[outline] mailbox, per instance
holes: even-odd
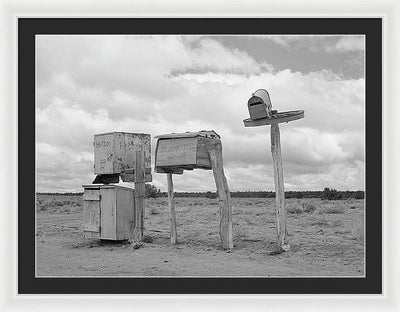
[[[133,169],[135,166],[136,151],[145,151],[145,160],[146,182],[152,182],[151,171],[151,153],[150,134],[119,132],[112,132],[110,133],[96,134],[94,137],[94,172],[97,176],[93,183],[118,183],[120,175],[124,182],[133,182]]]
[[[219,140],[221,138],[216,132],[212,131],[187,132],[185,133],[175,133],[156,136],[157,140],[155,156],[155,166],[156,172],[167,172],[168,169],[189,170],[200,168],[201,169],[212,169],[208,152],[210,146],[215,140]]]
[[[272,105],[271,102],[269,95],[267,91],[263,89],[259,89],[253,93],[251,98],[248,101],[248,108],[251,120],[255,120],[265,118],[270,118],[271,116]]]
[[[135,191],[130,188],[114,185],[83,185],[84,191],[83,197],[84,205],[84,218],[83,227],[84,237],[89,238],[98,238],[106,240],[125,240],[130,238],[131,228],[133,224],[135,210],[134,201]]]

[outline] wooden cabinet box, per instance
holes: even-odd
[[[164,172],[164,169],[171,168],[177,168],[190,170],[196,168],[207,169],[211,169],[211,165],[208,153],[208,148],[210,144],[217,139],[220,139],[219,135],[213,131],[202,131],[198,132],[175,133],[156,136],[158,140],[156,145],[155,160],[156,172]]]
[[[135,168],[135,151],[145,151],[145,167],[147,173],[151,173],[151,153],[150,134],[118,132],[111,132],[113,133],[96,134],[94,137],[94,172],[96,175],[113,174],[119,174],[129,169]]]
[[[111,240],[124,240],[130,238],[131,228],[133,225],[135,209],[134,204],[134,190],[132,189],[115,185],[83,185],[84,191],[83,197],[84,205],[84,220],[83,227],[84,237],[91,238],[97,238]]]

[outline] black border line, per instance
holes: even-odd
[[[18,294],[25,294],[268,294],[382,294],[382,18],[376,18],[190,18],[18,18],[18,25],[18,269]],[[35,211],[34,207],[35,191],[35,37],[40,34],[284,34],[366,34],[366,228],[366,278],[361,278],[35,278]]]

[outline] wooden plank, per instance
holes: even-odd
[[[122,173],[130,174],[134,174],[134,168],[127,168],[123,170]],[[145,168],[145,173],[147,174],[151,174],[151,168]]]
[[[157,142],[157,153],[156,162],[155,166],[160,167],[172,166],[189,165],[196,165],[197,138],[181,138],[179,139],[159,139]]]
[[[83,200],[86,201],[100,201],[100,194],[88,194],[87,192],[83,194]]]
[[[213,130],[204,130],[196,132],[174,133],[159,135],[158,135],[153,138],[160,139],[172,139],[181,138],[200,137],[207,137],[220,139],[220,136]]]
[[[100,238],[100,232],[84,231],[84,238]]]
[[[123,182],[134,182],[135,177],[134,173],[121,173],[120,175]],[[152,182],[152,174],[150,173],[146,173],[145,176],[145,182]]]
[[[94,135],[94,172],[96,175],[103,174],[110,174],[114,173],[114,137],[113,132],[109,134],[101,135]]]
[[[101,198],[101,239],[107,239],[116,240],[116,202],[115,187],[111,188],[101,188],[100,192]]]
[[[124,187],[124,188],[120,187],[116,189],[116,208],[117,206],[116,215],[116,240],[122,240],[129,239],[133,230],[134,216],[135,201],[134,200],[134,190],[130,188]]]
[[[101,213],[100,208],[100,201],[84,200],[83,219],[83,228],[87,227],[93,229],[98,229],[95,231],[100,232],[100,217]],[[86,189],[85,187],[84,192],[84,197],[89,197],[93,196],[100,197],[100,190],[98,189]]]
[[[231,250],[233,247],[233,234],[232,213],[232,209],[230,193],[223,167],[222,146],[221,142],[219,140],[215,140],[211,146],[212,147],[209,151],[210,158],[213,170],[214,177],[218,195],[219,196],[220,214],[220,236],[222,243],[223,248]]]
[[[87,184],[81,186],[86,190],[87,189],[94,189],[99,190],[101,186],[102,185]]]
[[[136,133],[126,133],[124,138],[125,142],[125,153],[123,157],[124,162],[121,166],[121,170],[129,168],[135,168],[136,151],[145,151],[145,157],[144,161],[145,167],[147,171],[146,172],[151,174],[151,138],[150,134]]]
[[[208,152],[208,144],[207,144],[210,140],[214,140],[214,139],[199,137],[197,143],[197,159],[196,164],[200,167],[210,169],[212,168],[210,158]]]
[[[284,187],[283,172],[281,152],[280,135],[279,125],[275,124],[271,126],[271,150],[273,162],[274,176],[275,187],[276,197],[276,214],[277,240],[277,252],[289,251],[290,247],[286,234],[287,233],[286,224],[286,213],[284,201]]]
[[[243,120],[245,127],[255,127],[260,126],[277,124],[281,123],[288,122],[304,118],[304,113],[303,109],[298,111],[293,111],[277,113],[277,117],[266,118],[255,120],[251,119],[247,119]]]
[[[167,175],[168,193],[168,204],[169,210],[170,230],[170,241],[172,245],[176,245],[177,243],[177,236],[176,217],[174,201],[174,195],[173,184],[172,173],[168,173]]]
[[[144,216],[144,208],[145,186],[145,165],[144,167],[145,156],[143,151],[136,151],[135,172],[135,208],[134,225],[133,229],[132,238],[134,244],[140,244],[143,238]]]
[[[183,170],[182,168],[172,167],[155,167],[155,172],[158,173],[166,173],[179,174],[183,174]]]

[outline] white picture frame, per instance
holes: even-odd
[[[311,1],[306,4],[302,1],[274,2],[251,1],[244,3],[205,1],[189,4],[183,1],[151,2],[102,1],[90,4],[86,2],[61,0],[55,3],[48,0],[36,3],[10,0],[2,2],[0,7],[3,43],[0,50],[2,66],[1,76],[1,125],[5,140],[0,155],[1,171],[3,175],[12,178],[1,181],[1,196],[3,211],[1,233],[4,241],[1,252],[1,308],[5,310],[26,310],[36,308],[47,310],[63,310],[80,309],[101,311],[114,310],[122,310],[134,307],[138,310],[151,311],[161,309],[165,311],[202,310],[256,311],[261,310],[320,310],[322,306],[327,311],[342,310],[367,311],[392,311],[400,309],[398,280],[400,276],[398,265],[400,258],[398,238],[400,234],[399,226],[400,214],[396,206],[396,196],[399,190],[399,146],[398,135],[400,128],[397,118],[400,114],[400,108],[396,103],[399,97],[398,78],[400,74],[400,42],[397,32],[400,27],[400,4],[396,1],[375,2],[371,1],[362,4],[358,2],[341,0],[326,2]],[[382,17],[384,45],[383,104],[383,247],[383,295],[343,296],[327,296],[309,295],[303,296],[277,295],[214,295],[210,296],[198,295],[157,295],[107,296],[89,295],[64,296],[38,295],[17,295],[17,143],[16,139],[17,129],[17,17],[322,17]]]

